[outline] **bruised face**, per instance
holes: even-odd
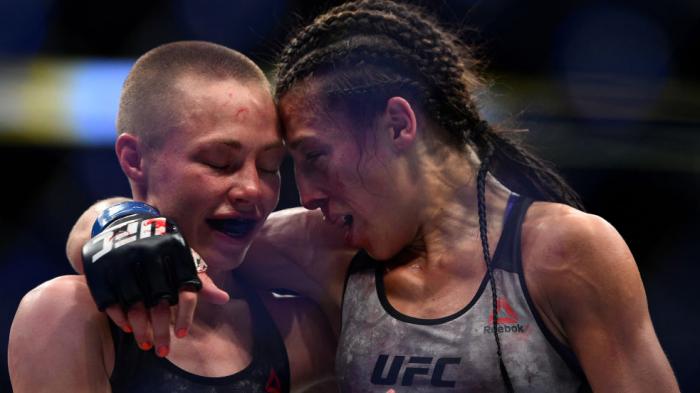
[[[200,253],[211,268],[229,269],[237,266],[264,220],[277,204],[279,196],[280,178],[279,170],[284,154],[276,112],[270,93],[259,83],[242,83],[235,80],[211,80],[184,76],[176,86],[183,96],[175,104],[178,112],[161,145],[144,154],[145,199],[177,223],[191,247]]]
[[[415,214],[410,218],[417,199],[410,177],[406,175],[406,160],[392,147],[391,132],[383,122],[383,115],[379,116],[374,125],[353,127],[353,121],[345,115],[325,113],[317,117],[314,113],[316,106],[306,104],[293,94],[287,94],[281,99],[280,108],[284,125],[285,139],[294,163],[296,180],[302,204],[309,209],[321,209],[328,224],[343,227],[347,245],[364,249],[373,257],[380,260],[389,259],[414,239],[418,229],[418,221]]]

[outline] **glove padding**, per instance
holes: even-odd
[[[135,214],[118,219],[106,226],[102,232],[87,242],[82,251],[85,276],[92,295],[100,311],[113,304],[119,304],[125,309],[142,300],[147,307],[153,307],[164,299],[171,305],[178,304],[178,290],[186,287],[198,291],[203,286],[197,275],[197,266],[190,249],[173,221],[163,217],[155,217],[143,214]]]

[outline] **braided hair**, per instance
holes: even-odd
[[[371,122],[384,110],[387,100],[393,96],[407,97],[420,106],[423,112],[438,125],[436,135],[443,142],[458,148],[468,145],[474,148],[481,162],[477,175],[477,198],[480,232],[484,257],[492,290],[494,335],[501,375],[507,391],[512,392],[513,388],[503,360],[497,326],[497,292],[488,244],[485,196],[486,175],[490,171],[514,191],[541,200],[564,203],[582,209],[579,197],[553,169],[502,130],[498,130],[482,120],[476,105],[475,96],[486,84],[474,71],[478,64],[471,49],[462,43],[458,36],[441,27],[436,20],[417,7],[388,0],[360,0],[343,4],[327,11],[293,36],[281,54],[277,70],[276,99],[280,99],[303,82],[313,82],[315,102],[331,113],[345,113],[358,122]]]

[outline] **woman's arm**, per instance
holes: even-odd
[[[74,225],[69,235],[66,246],[66,254],[71,265],[76,272],[84,275],[82,256],[81,251],[83,246],[91,237],[92,227],[100,212],[109,207],[115,204],[129,200],[128,198],[120,197],[113,197],[99,201],[92,205],[82,214]]]
[[[332,323],[337,320],[345,275],[349,263],[355,251],[344,247],[344,235],[341,230],[324,223],[320,211],[311,211],[301,208],[278,211],[270,215],[251,247],[241,270],[248,280],[263,288],[286,288],[301,293],[318,304]],[[118,326],[131,328],[138,341],[152,342],[156,345],[169,345],[170,333],[170,313],[166,305],[160,305],[148,310],[141,304],[136,304],[126,314],[119,305],[110,306],[105,311]],[[83,213],[69,235],[67,253],[75,269],[82,272],[82,246],[90,237],[92,225],[101,210],[128,199],[117,197],[98,202]],[[198,297],[190,291],[180,291],[175,330],[187,330],[192,319]],[[227,295],[215,286],[204,272],[198,276],[204,285],[198,295],[206,301],[219,303],[227,301]]]
[[[329,303],[339,306],[343,288],[345,274],[352,258],[358,250],[345,247],[343,230],[336,226],[327,225],[323,220],[320,210],[309,210],[302,208],[293,208],[275,212],[271,214],[251,246],[243,264],[240,269],[248,279],[265,288],[284,288],[296,291],[322,305]]]
[[[669,363],[656,336],[650,316],[643,284],[635,261],[624,240],[612,226],[601,218],[559,205],[546,204],[554,214],[543,214],[543,219],[535,220],[528,235],[523,237],[523,254],[527,280],[536,303],[557,335],[568,343],[575,353],[593,390],[597,392],[678,392],[679,388]],[[534,216],[544,207],[533,207]]]
[[[111,372],[114,357],[107,319],[97,310],[91,298],[83,276],[62,276],[47,282],[30,291],[22,300],[15,316],[10,332],[8,354],[8,364],[13,391],[17,393],[66,392],[110,392],[109,376]]]
[[[330,294],[337,298],[342,289],[343,278],[348,265],[356,250],[344,246],[344,234],[341,229],[324,223],[320,210],[309,211],[303,208],[293,208],[275,212],[270,215],[251,246],[245,260],[242,271],[248,278],[264,288],[287,288],[302,293],[315,300],[327,301]],[[83,246],[91,236],[91,230],[96,218],[102,210],[117,203],[129,200],[123,197],[114,197],[96,202],[83,213],[73,227],[69,235],[66,248],[66,253],[71,264],[77,272],[83,274],[83,265],[81,251]]]

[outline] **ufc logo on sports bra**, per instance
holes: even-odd
[[[396,356],[390,361],[391,355],[381,354],[377,358],[371,378],[371,383],[377,385],[395,385],[400,381],[400,386],[413,386],[415,378],[428,379],[431,386],[436,387],[445,387],[450,388],[455,386],[456,381],[442,379],[447,367],[459,364],[462,358],[451,357],[439,358],[434,361],[433,357],[410,356],[405,363],[407,356]]]
[[[91,242],[96,243],[102,240],[102,249],[93,255],[92,262],[94,263],[111,250],[115,249],[139,239],[144,239],[153,236],[159,236],[165,234],[166,230],[166,218],[162,217],[142,220],[138,219],[124,222],[97,235]]]

